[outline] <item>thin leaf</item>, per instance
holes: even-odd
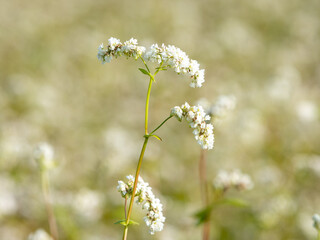
[[[139,225],[139,223],[132,220],[129,220],[129,224],[127,225]]]
[[[115,224],[120,224],[124,226],[128,225],[126,224],[126,220],[120,220],[114,223]]]
[[[142,68],[139,68],[140,71],[144,74],[150,76],[150,73],[146,70]]]

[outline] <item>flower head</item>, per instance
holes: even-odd
[[[145,48],[141,46],[138,46],[138,42],[136,39],[132,38],[129,40],[123,43],[118,39],[112,37],[108,39],[108,44],[105,48],[103,44],[99,45],[97,57],[102,63],[110,62],[114,56],[116,58],[123,55],[124,55],[128,57],[133,57],[134,59],[138,59],[145,52]]]
[[[143,209],[147,209],[147,213],[144,219],[146,224],[150,229],[150,233],[153,235],[157,231],[161,231],[164,225],[165,219],[162,212],[162,205],[159,199],[153,194],[152,189],[146,181],[145,183],[139,175],[136,191],[135,198],[137,198],[136,203],[141,205]],[[127,181],[126,183],[122,181],[118,181],[118,185],[117,190],[121,193],[122,197],[131,197],[132,195],[135,178],[131,175],[127,176]]]
[[[182,118],[186,119],[189,124],[190,127],[194,129],[193,132],[197,141],[201,146],[204,149],[212,149],[214,144],[213,125],[206,122],[210,120],[210,116],[205,113],[201,105],[195,106],[190,106],[186,101],[186,103],[181,106],[182,107],[177,106],[171,109],[171,115],[176,117],[180,122]]]
[[[163,44],[159,47],[158,44],[153,44],[146,52],[144,56],[145,59],[160,64],[164,67],[168,67],[173,68],[176,73],[180,74],[184,74],[188,75],[191,79],[190,86],[194,88],[197,87],[201,87],[204,81],[205,81],[204,76],[204,69],[200,69],[199,63],[195,60],[189,59],[188,55],[179,48],[172,45],[167,46]]]

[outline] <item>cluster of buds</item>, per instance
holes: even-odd
[[[35,233],[33,233],[28,236],[28,240],[53,240],[53,239],[47,232],[42,229],[38,229]]]
[[[171,109],[171,116],[175,116],[180,122],[184,117],[188,123],[190,127],[194,129],[193,132],[197,141],[201,146],[204,149],[212,149],[214,144],[213,124],[207,123],[210,119],[210,116],[205,113],[201,105],[195,106],[190,106],[186,101],[186,103],[181,106],[182,107],[177,106]]]
[[[163,43],[161,47],[154,43],[146,53],[144,57],[148,60],[174,69],[176,73],[181,74],[187,74],[191,79],[190,86],[194,88],[197,87],[201,87],[204,81],[204,69],[199,69],[199,63],[195,60],[190,60],[187,54],[180,49],[172,45],[165,46]]]
[[[228,172],[224,170],[219,171],[219,172],[217,176],[214,181],[214,185],[216,189],[221,189],[224,191],[226,191],[231,188],[234,188],[238,190],[247,190],[252,189],[254,185],[249,175],[245,174],[243,174],[240,170],[236,169],[231,172]]]
[[[128,57],[132,57],[135,59],[137,59],[142,56],[142,55],[145,51],[145,47],[139,46],[137,40],[133,38],[123,43],[120,42],[120,40],[112,37],[108,40],[108,44],[105,48],[103,44],[99,45],[97,57],[103,63],[110,62],[114,56],[116,58],[123,55],[124,55]]]
[[[155,197],[153,193],[152,194],[152,189],[146,181],[145,183],[139,175],[136,191],[135,198],[137,198],[136,203],[142,206],[142,208],[147,210],[147,214],[144,218],[145,223],[150,229],[150,234],[154,235],[153,234],[158,231],[162,231],[164,226],[165,218],[162,213],[163,209],[159,199]],[[124,198],[128,198],[132,196],[135,178],[131,175],[127,176],[127,181],[126,183],[122,181],[118,181],[118,185],[117,188],[118,190]]]
[[[47,143],[40,143],[35,149],[33,155],[34,158],[39,165],[42,170],[49,170],[55,167],[56,166],[56,162],[54,158],[54,151],[52,147],[52,146]]]

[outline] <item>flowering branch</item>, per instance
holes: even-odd
[[[185,105],[182,111],[180,108],[181,114],[174,111],[157,127],[149,134],[148,129],[149,104],[151,92],[152,84],[158,72],[167,68],[173,68],[176,73],[188,75],[191,79],[190,87],[201,87],[204,80],[204,69],[200,69],[197,61],[190,59],[182,50],[171,45],[166,46],[163,43],[160,48],[157,44],[153,44],[147,52],[145,47],[139,46],[137,40],[132,38],[128,41],[121,43],[119,39],[114,38],[110,38],[106,49],[102,43],[98,49],[98,59],[103,63],[109,62],[113,59],[121,56],[132,57],[137,60],[140,57],[146,69],[138,68],[142,73],[149,76],[149,82],[146,99],[145,110],[145,129],[144,140],[137,166],[134,181],[130,184],[130,188],[120,180],[118,188],[125,199],[125,220],[118,222],[125,226],[122,239],[127,240],[128,228],[132,221],[130,220],[135,196],[139,196],[139,202],[141,199],[141,187],[139,187],[139,176],[144,155],[149,138],[154,137],[161,140],[161,138],[153,134],[167,122],[171,118],[175,116],[181,119],[182,115],[186,118],[190,125],[194,130],[195,137],[199,144],[205,149],[211,149],[213,146],[213,140],[212,125],[206,123],[208,116],[205,115],[201,107],[190,107],[190,109]],[[163,223],[165,219],[162,214],[162,206],[159,202],[159,199],[155,199],[148,189],[147,193],[148,197],[146,201],[148,203],[146,207],[149,211],[145,220],[150,229],[151,235],[156,231],[161,231],[163,227]],[[154,74],[152,74],[145,60],[159,64]],[[128,210],[126,212],[127,198],[130,194],[130,201]]]

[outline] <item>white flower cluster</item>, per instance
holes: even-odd
[[[199,63],[195,60],[189,59],[188,55],[180,49],[172,45],[167,46],[163,44],[160,46],[153,44],[146,52],[146,48],[142,46],[138,46],[137,40],[133,38],[123,43],[121,43],[119,39],[111,37],[108,41],[108,44],[105,48],[103,44],[99,45],[97,57],[102,63],[110,62],[114,56],[116,58],[123,55],[128,57],[132,57],[136,59],[143,56],[144,59],[153,62],[160,64],[165,68],[166,67],[174,68],[175,72],[179,74],[184,74],[188,75],[191,79],[190,86],[194,88],[197,87],[201,87],[205,80],[204,77],[204,69],[200,69]]]
[[[214,104],[210,103],[207,99],[203,98],[198,101],[198,105],[199,103],[205,110],[208,114],[209,115],[215,118],[222,118],[226,116],[228,112],[234,109],[236,105],[236,98],[232,95],[220,95],[217,100]]]
[[[33,233],[28,236],[28,240],[53,240],[53,239],[47,232],[42,229],[38,229],[35,233]]]
[[[194,129],[193,132],[197,141],[201,146],[204,149],[212,149],[214,144],[214,142],[213,125],[206,122],[210,120],[210,116],[205,113],[201,105],[195,106],[190,106],[186,101],[186,103],[181,106],[182,107],[177,106],[171,109],[171,115],[174,116],[180,121],[184,118],[186,119],[189,124],[190,127]]]
[[[320,230],[320,215],[318,214],[314,214],[312,218],[313,220],[313,224],[314,228],[318,230],[319,232]]]
[[[123,55],[137,59],[145,52],[145,47],[139,46],[137,40],[133,38],[123,43],[120,42],[120,40],[112,37],[108,39],[108,44],[105,48],[103,44],[103,43],[99,46],[98,51],[97,57],[102,63],[109,62],[111,61],[114,56],[116,58]]]
[[[33,155],[34,158],[43,169],[48,170],[53,168],[57,165],[56,164],[54,157],[54,151],[52,147],[52,146],[47,143],[40,143],[35,149]]]
[[[142,208],[148,210],[147,214],[144,218],[145,223],[150,229],[150,233],[153,235],[155,232],[163,230],[165,219],[162,212],[162,205],[159,199],[155,197],[153,193],[152,194],[152,189],[146,181],[145,183],[139,175],[136,191],[135,197],[137,197],[137,203],[142,205]],[[131,175],[127,176],[128,181],[126,183],[122,181],[118,181],[118,185],[117,190],[121,193],[122,197],[131,197],[133,189],[135,178]]]
[[[235,188],[239,190],[247,190],[252,189],[254,185],[249,175],[245,174],[243,174],[240,170],[236,169],[231,172],[230,173],[224,170],[219,171],[218,175],[217,176],[214,181],[214,184],[215,188],[224,190],[225,191],[231,188]]]
[[[199,69],[199,63],[195,60],[189,59],[188,55],[179,48],[172,45],[165,46],[163,43],[161,47],[154,43],[146,53],[145,52],[144,58],[150,61],[161,64],[165,67],[175,68],[173,69],[179,74],[186,74],[190,76],[192,80],[191,81],[190,86],[194,88],[197,87],[201,87],[203,82],[205,81],[204,76],[204,69]]]

